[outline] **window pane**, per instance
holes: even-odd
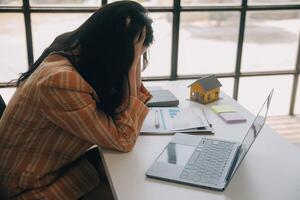
[[[133,0],[140,3],[144,6],[173,6],[173,0]],[[114,2],[116,1],[120,1],[118,0],[108,0],[108,3]]]
[[[101,4],[101,0],[30,0],[30,5],[35,6],[100,6]]]
[[[153,45],[149,48],[150,52],[149,65],[143,73],[142,72],[143,77],[150,76],[168,76],[170,75],[171,67],[171,50],[172,28],[172,15],[169,13],[150,13],[149,15],[151,19],[152,17],[153,22],[152,27],[153,25],[154,35],[154,41]]]
[[[32,14],[32,26],[34,54],[35,61],[40,56],[44,49],[50,45],[55,38],[57,36],[65,32],[74,30],[75,29],[83,23],[91,14],[85,13],[83,14]]]
[[[267,71],[295,69],[295,66],[298,44],[300,28],[300,12],[295,10],[296,11],[280,11],[248,12],[247,17],[245,33],[245,39],[243,51],[242,66],[242,72],[255,71]]]
[[[178,75],[197,74],[217,73],[228,72],[233,72],[235,68],[238,33],[239,21],[240,16],[238,12],[203,12],[199,13],[181,13],[179,46],[178,67]]]
[[[300,76],[298,76],[298,80],[299,78],[298,82],[297,91],[295,104],[295,108],[294,113],[296,114],[300,114]]]
[[[1,37],[0,44],[0,82],[8,82],[19,77],[20,72],[25,72],[28,68],[27,55],[26,42],[24,26],[24,21],[23,14],[11,13],[1,13],[0,16],[0,39]]]
[[[16,89],[17,88],[13,88],[11,87],[9,88],[0,88],[0,93],[3,99],[6,104],[6,106],[13,95]]]
[[[22,5],[22,0],[0,0],[0,5],[11,6],[18,6]]]
[[[182,0],[181,6],[182,5],[189,5],[187,6],[196,5],[214,5],[221,4],[221,5],[236,4],[234,5],[238,4],[240,5],[242,0]]]
[[[218,79],[222,85],[221,90],[222,91],[231,97],[233,96],[233,92],[234,80],[233,78],[218,78]]]
[[[249,4],[299,4],[300,2],[300,0],[249,0],[249,2],[248,0]]]
[[[240,79],[240,84],[239,88],[238,101],[251,112],[255,115],[259,110],[264,101],[267,97],[272,88],[274,88],[274,92],[269,112],[269,115],[287,115],[289,112],[290,101],[291,95],[293,76],[289,75],[285,75],[281,76],[273,76],[251,77],[245,77]]]

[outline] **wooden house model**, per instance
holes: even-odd
[[[218,80],[215,75],[209,75],[211,76],[206,76],[199,79],[187,87],[190,87],[190,98],[191,100],[199,102],[205,104],[212,102],[219,99],[221,83]]]

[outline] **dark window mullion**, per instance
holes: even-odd
[[[23,0],[23,11],[25,24],[26,38],[27,50],[28,64],[29,68],[32,64],[34,60],[33,53],[32,35],[31,21],[31,17],[30,10],[29,0]]]
[[[224,6],[183,6],[181,7],[181,11],[188,12],[195,12],[200,11],[204,12],[215,11],[240,11],[242,8],[242,6],[228,6],[222,5]]]
[[[259,11],[276,10],[289,10],[300,9],[300,4],[296,4],[294,5],[249,5],[247,8],[248,12],[249,10],[254,11]]]
[[[239,83],[240,79],[241,71],[241,66],[242,54],[244,38],[245,28],[246,19],[247,5],[247,0],[243,0],[242,3],[242,7],[240,19],[239,34],[237,50],[236,64],[234,85],[233,98],[237,100],[238,96]]]
[[[180,0],[174,0],[173,5],[173,15],[172,34],[172,45],[171,64],[171,80],[176,80],[177,78],[178,60],[179,35],[180,17]]]
[[[19,12],[23,12],[23,8],[19,6],[0,6],[0,13],[9,13],[13,12],[11,13]]]
[[[290,106],[289,115],[294,115],[294,111],[296,98],[298,85],[299,80],[300,66],[300,36],[299,34],[298,47],[298,51],[297,58],[295,66],[295,71],[293,83],[292,90]]]

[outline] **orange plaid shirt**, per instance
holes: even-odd
[[[94,144],[107,148],[127,152],[132,149],[136,141],[143,122],[148,112],[145,103],[151,96],[142,84],[138,97],[131,96],[128,108],[114,119],[109,117],[96,108],[96,93],[92,88],[78,73],[67,59],[59,55],[53,54],[48,56],[35,72],[18,88],[8,104],[0,122],[0,198],[25,199],[32,200],[36,199],[67,200],[77,199],[95,187],[99,181],[97,173],[91,164],[85,159],[81,159],[73,167],[62,174],[59,169],[75,160]]]

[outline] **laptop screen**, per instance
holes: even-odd
[[[269,107],[273,93],[274,88],[272,90],[268,96],[268,97],[261,108],[259,112],[255,118],[249,129],[246,134],[241,144],[241,148],[238,156],[237,157],[238,160],[237,161],[229,179],[230,180],[233,176],[243,159],[245,157],[251,146],[257,137],[263,126],[266,120],[267,115],[269,108]]]

